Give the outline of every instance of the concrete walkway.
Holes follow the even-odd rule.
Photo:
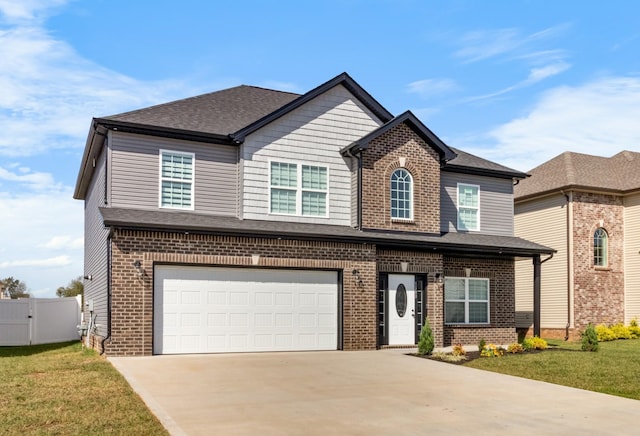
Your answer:
[[[640,401],[632,400],[508,376],[408,356],[397,350],[346,352],[267,353],[109,358],[173,435],[331,435],[459,435],[507,434],[516,435],[614,435],[639,434]]]

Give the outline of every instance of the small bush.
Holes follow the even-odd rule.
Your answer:
[[[485,349],[486,343],[487,342],[483,339],[482,338],[479,342],[478,349],[479,352],[481,352]]]
[[[508,353],[515,354],[521,353],[525,351],[522,345],[518,343],[513,343],[509,345],[508,344],[507,351]]]
[[[595,327],[595,329],[599,343],[600,342],[612,341],[616,339],[616,336],[614,332],[608,327],[604,324],[600,324]]]
[[[421,331],[418,344],[418,354],[423,355],[429,355],[433,352],[434,346],[434,341],[433,332],[430,326],[428,319],[426,319]]]
[[[466,354],[466,352],[461,344],[455,344],[453,347],[452,352],[451,354],[455,356],[465,356]]]
[[[581,349],[584,351],[590,351],[595,352],[599,349],[598,338],[596,330],[592,324],[588,324],[588,325],[584,332],[581,332]]]
[[[502,348],[497,346],[493,344],[489,344],[484,347],[484,348],[480,353],[481,358],[482,357],[499,357],[503,356],[504,352]]]
[[[632,339],[635,339],[640,338],[640,326],[639,326],[636,318],[635,318],[630,321],[630,326],[629,324],[628,329]]]
[[[616,337],[616,339],[631,339],[631,334],[628,328],[623,323],[620,323],[610,326],[610,328],[613,333]]]
[[[442,352],[436,352],[431,355],[432,358],[446,362],[458,362],[467,360],[467,356],[465,355],[459,355],[449,354]]]
[[[549,347],[548,346],[547,342],[543,339],[538,337],[530,337],[528,338],[527,338],[523,341],[522,346],[525,350],[530,350],[534,349],[543,350]]]

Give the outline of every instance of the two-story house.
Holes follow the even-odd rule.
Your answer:
[[[640,317],[640,152],[623,151],[611,157],[604,157],[572,152],[565,152],[531,170],[531,176],[515,187],[515,230],[517,235],[556,248],[558,253],[545,265],[545,273],[541,283],[540,327],[546,337],[579,337],[579,333],[589,324],[629,322]],[[517,327],[527,331],[533,324],[531,269],[518,263],[516,269],[516,312]]]
[[[447,146],[409,111],[395,117],[345,73],[302,95],[248,86],[236,87],[92,121],[73,197],[85,201],[85,276],[86,317],[91,320],[90,338],[95,347],[114,355],[303,350],[349,350],[414,345],[426,318],[430,320],[437,346],[485,341],[508,343],[515,341],[514,259],[527,258],[540,278],[539,257],[554,250],[513,236],[513,183],[524,174]]]

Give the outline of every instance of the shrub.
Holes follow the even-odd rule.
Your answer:
[[[433,352],[434,346],[434,341],[433,332],[430,326],[428,319],[426,319],[424,324],[421,330],[418,345],[418,354],[423,355],[429,355]]]
[[[489,344],[484,347],[484,349],[480,352],[480,356],[485,357],[500,357],[504,354],[504,350],[500,347],[497,346],[493,344]]]
[[[521,353],[525,351],[522,345],[516,342],[509,345],[508,344],[507,351],[508,353],[515,354]]]
[[[482,338],[479,342],[478,349],[479,352],[482,352],[484,349],[486,345],[486,341],[483,339]]]
[[[461,344],[456,344],[453,346],[452,353],[450,353],[454,356],[465,356],[466,354],[466,352]]]
[[[598,341],[601,342],[612,341],[616,339],[616,336],[614,332],[608,327],[604,324],[600,324],[595,327],[595,330],[597,334]]]
[[[581,332],[581,349],[584,351],[589,351],[596,352],[599,346],[598,341],[598,336],[596,330],[592,324],[588,324],[588,325],[584,332]]]
[[[547,342],[543,339],[538,337],[530,337],[528,338],[527,338],[523,341],[522,346],[525,350],[530,350],[534,349],[543,350],[547,348],[548,346]]]
[[[632,339],[640,338],[640,326],[639,326],[636,318],[635,318],[630,321],[630,326],[629,324],[628,329]]]
[[[430,356],[434,359],[440,360],[446,362],[458,362],[462,361],[467,360],[467,356],[465,355],[459,355],[449,354],[442,352],[435,352]]]
[[[616,339],[631,339],[631,334],[628,328],[622,323],[617,323],[617,324],[610,326],[610,328],[613,333],[616,337]]]

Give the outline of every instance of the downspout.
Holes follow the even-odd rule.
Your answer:
[[[358,173],[357,177],[358,179],[357,202],[357,228],[361,230],[362,228],[362,180],[363,178],[362,173],[363,161],[362,152],[361,148],[357,156],[358,168]]]
[[[564,194],[567,202],[567,266],[568,270],[567,303],[567,320],[565,334],[565,341],[569,340],[569,330],[573,323],[573,311],[574,289],[574,251],[573,212],[573,192],[569,192],[568,194]]]
[[[552,252],[545,260],[541,260],[540,255],[536,255],[533,257],[534,273],[534,294],[533,298],[534,320],[534,336],[540,337],[541,331],[541,265],[554,257]]]
[[[112,284],[112,242],[111,231],[107,241],[107,256],[108,254],[107,263],[107,334],[101,342],[101,348],[100,355],[104,354],[105,350],[105,342],[111,338],[112,322],[111,323],[112,300]]]

